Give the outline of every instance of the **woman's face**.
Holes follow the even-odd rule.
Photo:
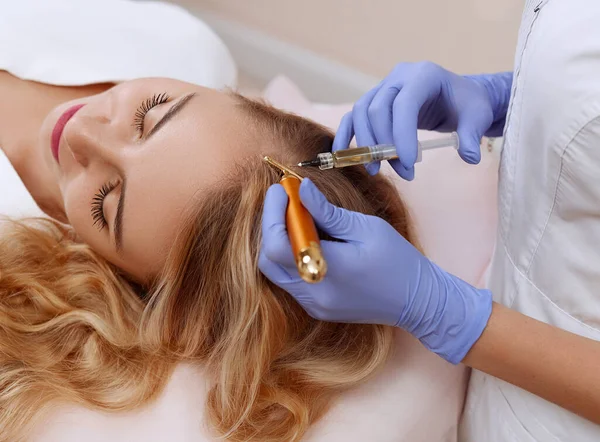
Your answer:
[[[231,160],[258,153],[251,150],[246,120],[232,97],[224,93],[169,79],[141,79],[120,84],[101,94],[65,103],[55,109],[46,117],[41,130],[39,152],[50,172],[39,175],[55,177],[61,196],[56,205],[80,237],[102,256],[143,282],[160,271],[182,221],[182,214],[193,198],[223,177]]]

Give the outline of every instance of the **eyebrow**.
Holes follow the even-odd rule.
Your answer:
[[[120,195],[118,203],[117,210],[114,221],[114,237],[115,241],[116,249],[119,254],[122,252],[123,244],[123,218],[124,206],[126,187],[126,179],[124,179],[122,183]]]
[[[121,253],[123,249],[123,222],[126,188],[126,179],[123,179],[121,190],[114,222],[114,239],[117,252]],[[157,132],[167,123],[185,108],[186,104],[197,94],[194,93],[190,93],[177,100],[148,133],[144,138],[145,141]]]
[[[189,94],[185,95],[175,102],[169,109],[154,126],[142,140],[147,140],[160,130],[164,126],[173,118],[184,109],[189,102],[196,94],[194,92]]]

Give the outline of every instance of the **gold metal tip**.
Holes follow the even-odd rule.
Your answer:
[[[317,283],[323,280],[327,272],[327,264],[325,259],[324,259],[320,245],[312,241],[310,246],[300,251],[297,256],[296,264],[300,275],[303,280],[309,283]]]
[[[299,175],[287,167],[275,160],[268,156],[264,156],[262,161],[264,161],[273,167],[277,168],[278,169],[284,173],[284,175],[290,175],[296,178],[301,181],[304,179]]]

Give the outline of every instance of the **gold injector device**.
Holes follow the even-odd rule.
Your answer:
[[[307,209],[302,205],[299,194],[299,190],[302,177],[287,167],[265,155],[263,160],[284,173],[280,181],[288,196],[288,205],[286,209],[286,226],[297,268],[302,279],[309,283],[318,283],[324,278],[327,271],[327,263],[323,256],[315,223]]]

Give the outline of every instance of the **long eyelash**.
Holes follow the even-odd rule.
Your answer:
[[[170,100],[170,96],[165,93],[156,94],[149,98],[143,101],[137,110],[134,116],[134,121],[133,125],[140,134],[143,134],[144,128],[144,120],[146,115],[152,108],[161,104],[165,103]]]
[[[104,216],[103,210],[103,206],[104,200],[109,193],[117,187],[118,182],[104,184],[93,197],[91,205],[91,212],[93,220],[93,226],[97,227],[101,231],[107,226],[107,222]]]

